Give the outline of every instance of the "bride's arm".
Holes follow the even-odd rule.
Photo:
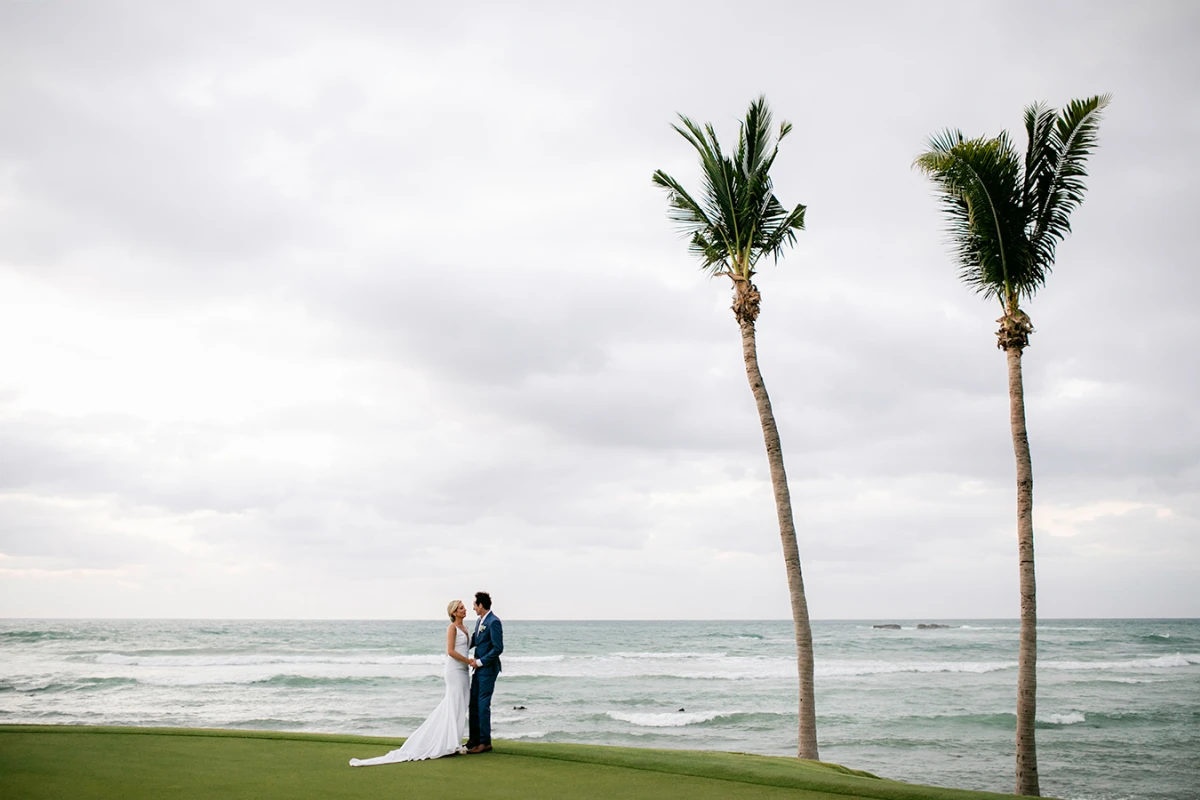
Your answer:
[[[455,647],[456,641],[456,626],[452,624],[448,627],[447,634],[446,654],[450,657],[465,664],[469,664],[469,660],[457,652]]]

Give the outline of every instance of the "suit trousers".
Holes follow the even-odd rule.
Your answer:
[[[491,744],[491,701],[499,671],[495,665],[486,665],[475,670],[471,680],[469,706],[469,730],[468,745]]]

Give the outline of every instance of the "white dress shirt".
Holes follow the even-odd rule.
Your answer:
[[[490,608],[479,620],[477,624],[476,631],[477,632],[482,629],[485,622],[488,617],[491,616]],[[482,659],[476,659],[476,660],[480,667],[483,663]]]

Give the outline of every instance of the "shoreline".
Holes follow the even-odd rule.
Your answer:
[[[0,622],[205,622],[267,622],[271,623],[304,622],[336,623],[341,622],[384,622],[417,623],[443,622],[443,617],[410,618],[406,617],[203,617],[62,617],[6,616],[0,615]],[[718,618],[706,617],[684,618],[635,618],[631,619],[569,618],[544,619],[519,617],[506,615],[504,619],[513,622],[547,624],[617,623],[623,624],[702,623],[792,623],[791,618]],[[1018,617],[940,617],[931,615],[916,617],[891,617],[811,618],[811,623],[859,623],[868,625],[874,623],[924,623],[1010,622],[1019,625]],[[1039,616],[1038,622],[1200,622],[1200,616],[1158,617],[1111,617]]]

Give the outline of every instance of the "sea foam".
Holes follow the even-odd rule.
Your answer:
[[[625,722],[638,726],[659,728],[680,727],[705,722],[723,716],[727,716],[734,712],[696,712],[634,713],[609,711],[606,715],[615,720]]]
[[[1043,660],[1038,662],[1038,669],[1072,670],[1123,670],[1160,669],[1186,667],[1200,664],[1200,654],[1192,654],[1184,655],[1179,652],[1171,656],[1164,656],[1148,659],[1143,659],[1116,661],[1097,661],[1093,662],[1075,661],[1049,661]]]
[[[1066,713],[1056,713],[1043,716],[1039,715],[1036,720],[1043,723],[1059,725],[1069,725],[1085,722],[1085,714],[1077,712],[1068,712]]]
[[[384,656],[374,655],[340,656],[314,654],[310,655],[263,654],[233,655],[174,655],[166,656],[144,655],[126,655],[114,653],[96,655],[95,662],[100,664],[163,667],[251,666],[288,664],[297,665],[312,664],[375,665],[442,665],[446,656],[439,654],[427,654]]]
[[[841,662],[818,662],[815,672],[817,676],[828,677],[849,677],[903,673],[966,673],[981,674],[1015,668],[1017,662],[897,662],[875,661],[843,661]]]

